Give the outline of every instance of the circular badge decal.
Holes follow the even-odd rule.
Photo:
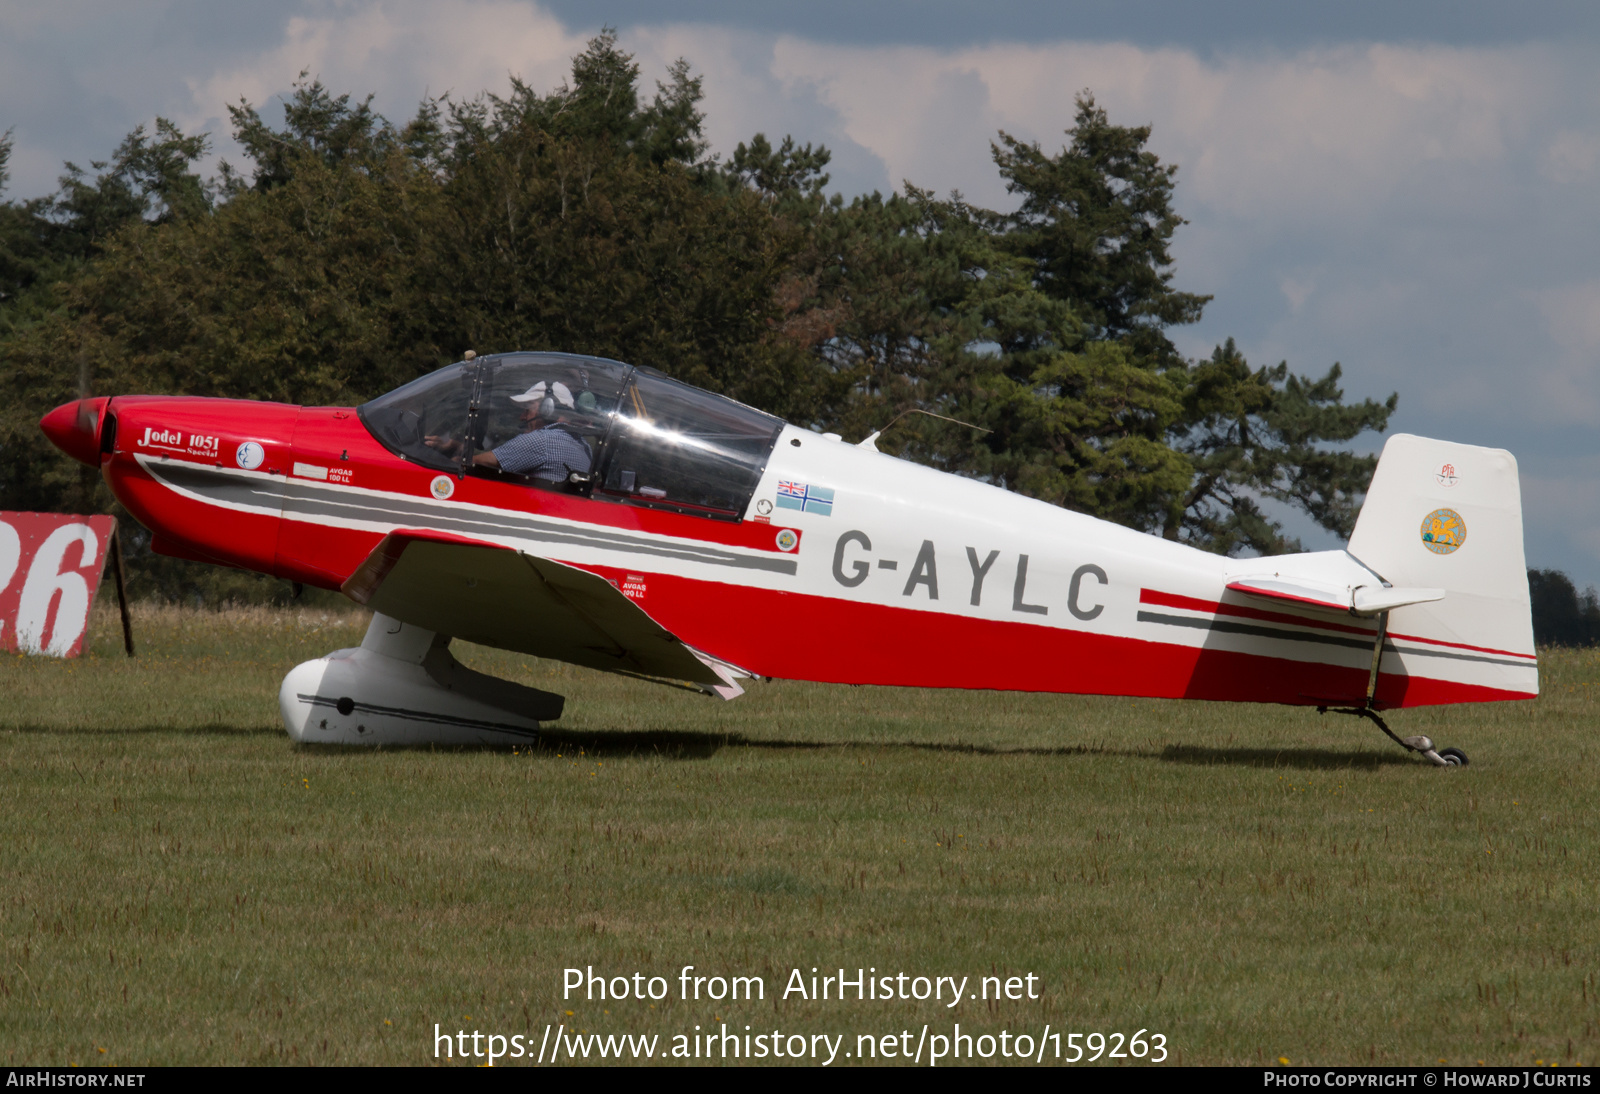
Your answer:
[[[757,502],[756,511],[762,515],[769,515],[773,509],[773,504],[771,500],[763,498]]]
[[[792,551],[796,548],[798,541],[798,534],[793,529],[783,529],[776,535],[776,545],[782,551],[787,552]]]
[[[1453,464],[1444,463],[1435,474],[1436,482],[1442,487],[1447,489],[1452,488],[1456,485],[1458,478]]]
[[[242,443],[237,447],[235,456],[237,465],[241,468],[247,470],[254,470],[261,466],[265,459],[264,447],[259,442],[247,441]]]
[[[1463,518],[1452,509],[1438,509],[1428,515],[1423,521],[1421,527],[1421,539],[1424,546],[1434,553],[1443,555],[1453,553],[1464,543],[1467,533]]]
[[[446,500],[452,497],[455,489],[454,482],[450,476],[444,475],[438,475],[431,480],[430,489],[432,496],[441,501]]]

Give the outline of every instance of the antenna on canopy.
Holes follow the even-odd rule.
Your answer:
[[[910,414],[921,414],[957,424],[986,433],[992,432],[992,430],[971,423],[918,408],[912,408],[899,413],[882,428],[872,433],[855,446],[877,452],[876,441],[886,431],[902,418]]]

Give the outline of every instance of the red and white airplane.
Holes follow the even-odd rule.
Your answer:
[[[200,398],[131,396],[88,399],[58,407],[40,423],[55,445],[104,473],[115,496],[152,532],[155,551],[339,590],[376,613],[362,645],[294,667],[282,684],[283,720],[295,741],[346,743],[496,742],[523,739],[560,714],[562,698],[467,670],[447,653],[451,637],[585,666],[685,684],[731,699],[749,676],[864,684],[1078,693],[1280,703],[1361,713],[1385,729],[1381,709],[1533,698],[1538,691],[1516,465],[1510,453],[1398,434],[1387,442],[1348,549],[1252,559],[1221,557],[879,453],[872,444],[809,431],[645,368],[563,353],[513,353],[462,360],[354,409]],[[1460,752],[1414,736],[1400,743],[1441,765],[1466,763]]]

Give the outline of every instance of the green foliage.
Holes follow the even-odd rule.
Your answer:
[[[947,400],[941,378],[951,352],[965,340],[962,309],[967,292],[961,253],[969,241],[958,213],[911,186],[904,195],[862,197],[845,206],[835,203],[820,208],[811,225],[811,249],[807,254],[809,299],[790,327],[812,341],[812,351],[828,370],[824,400],[814,419],[844,433],[862,435],[885,423],[897,410],[910,404],[935,409]]]
[[[274,131],[246,100],[228,108],[236,138],[255,165],[253,188],[265,192],[291,181],[299,170],[314,162],[333,170],[347,163],[359,167],[381,159],[396,141],[392,127],[371,109],[371,96],[352,107],[349,94],[335,98],[318,80],[306,83],[307,71],[301,72],[291,99],[285,104],[284,129]]]
[[[1266,497],[1299,508],[1329,530],[1348,539],[1359,511],[1358,497],[1376,468],[1376,458],[1326,446],[1346,443],[1366,430],[1382,431],[1398,402],[1395,394],[1382,404],[1369,400],[1346,406],[1338,383],[1342,370],[1336,362],[1324,377],[1315,380],[1291,374],[1286,363],[1253,371],[1230,339],[1208,359],[1185,370],[1184,411],[1173,448],[1187,456],[1194,473],[1191,482],[1175,495],[1162,531],[1169,538],[1186,538],[1226,553],[1243,546],[1266,555],[1301,550],[1299,542],[1286,538],[1257,502]]]
[[[449,176],[443,186],[441,216],[432,228],[433,267],[422,275],[435,285],[433,330],[454,333],[458,346],[556,348],[629,360],[753,402],[784,407],[798,387],[797,356],[768,344],[767,325],[778,317],[773,288],[799,237],[774,217],[754,190],[711,185],[690,158],[699,148],[698,84],[676,68],[675,82],[615,133],[595,128],[623,94],[600,61],[618,62],[618,54],[592,46],[576,68],[575,85],[543,100],[517,84],[510,99],[489,98],[452,111]]]
[[[246,101],[229,109],[249,165],[203,181],[193,169],[209,142],[159,118],[86,172],[69,163],[55,195],[0,206],[0,506],[102,510],[112,503],[99,478],[51,449],[35,426],[47,409],[83,394],[178,393],[324,404],[360,402],[474,350],[561,349],[641,363],[800,422],[861,437],[913,407],[969,422],[982,430],[916,416],[903,418],[878,442],[887,451],[1216,551],[1293,549],[1262,505],[1296,505],[1329,530],[1346,534],[1373,463],[1344,447],[1364,429],[1382,429],[1395,402],[1344,405],[1336,366],[1320,379],[1249,367],[1230,341],[1201,363],[1182,360],[1165,329],[1196,320],[1208,298],[1172,287],[1175,170],[1146,149],[1150,129],[1114,126],[1086,92],[1058,156],[1001,133],[994,161],[1021,207],[1005,216],[918,189],[846,200],[826,197],[828,149],[755,135],[723,162],[705,156],[701,82],[680,59],[647,97],[636,65],[608,28],[574,59],[570,80],[547,94],[514,79],[507,96],[425,100],[403,126],[301,74],[276,126]],[[150,572],[163,591],[182,585],[182,570]],[[12,145],[0,138],[0,186]]]
[[[907,418],[879,443],[882,449],[988,480],[1045,500],[1136,525],[1148,525],[1162,510],[1164,497],[1188,483],[1187,462],[1165,444],[1166,432],[1181,410],[1180,389],[1163,373],[1141,365],[1121,342],[1086,340],[1084,325],[1069,304],[1041,290],[1033,262],[1009,249],[993,214],[907,186],[905,196],[861,199],[822,218],[817,234],[827,246],[818,294],[832,320],[824,354],[844,392],[829,423],[844,432],[868,433],[909,405],[970,422],[988,432],[923,419]]]
[[[1170,207],[1176,171],[1144,149],[1149,128],[1116,128],[1085,95],[1067,148],[1053,159],[1004,135],[995,159],[1023,206],[1007,218],[906,186],[905,195],[818,206],[813,213],[809,321],[788,324],[813,338],[814,352],[830,366],[831,398],[819,409],[818,420],[844,433],[866,434],[910,406],[968,421],[988,432],[906,418],[879,447],[1072,508],[1218,552],[1298,550],[1262,507],[1267,500],[1300,509],[1324,527],[1347,537],[1375,461],[1340,448],[1364,430],[1383,430],[1397,400],[1343,405],[1337,364],[1320,380],[1290,374],[1286,365],[1252,371],[1230,340],[1206,362],[1185,363],[1164,333],[1166,325],[1196,321],[1207,298],[1172,289],[1168,241],[1181,220]],[[782,177],[759,167],[746,170],[751,179]]]
[[[1181,408],[1180,391],[1169,377],[1131,361],[1127,348],[1115,342],[1100,341],[1087,344],[1081,352],[1051,352],[1022,377],[995,375],[990,406],[996,426],[989,446],[996,451],[991,466],[1004,470],[1006,481],[1021,492],[1135,527],[1149,527],[1169,497],[1186,486],[1191,476],[1189,463],[1164,441]]]
[[[787,135],[776,149],[763,133],[757,133],[748,144],[740,142],[723,171],[728,182],[752,188],[781,212],[793,214],[817,210],[823,199],[822,191],[831,177],[822,172],[832,157],[827,149],[810,145],[799,146]]]
[[[1077,98],[1077,113],[1070,144],[1054,159],[1043,154],[1037,144],[1025,144],[1002,132],[992,154],[1009,191],[1022,196],[1021,208],[1013,215],[1007,245],[1036,262],[1038,287],[1052,297],[1069,303],[1089,328],[1091,337],[1127,339],[1140,356],[1167,367],[1181,362],[1162,328],[1198,321],[1208,297],[1172,290],[1168,246],[1175,229],[1184,222],[1170,206],[1178,168],[1164,164],[1144,147],[1151,128],[1113,126],[1088,91]]]
[[[54,405],[93,392],[96,373],[106,373],[105,358],[112,358],[113,390],[130,390],[125,381],[140,375],[126,372],[118,355],[126,348],[95,340],[75,316],[102,315],[107,322],[140,323],[140,316],[123,313],[125,285],[117,282],[114,252],[130,239],[166,239],[166,233],[208,223],[213,206],[205,186],[190,166],[206,152],[206,138],[185,136],[167,119],[158,119],[153,137],[140,126],[123,141],[110,161],[93,161],[94,178],[70,162],[54,197],[0,205],[0,353],[6,365],[0,375],[0,503],[6,508],[104,510],[112,500],[97,476],[54,451],[36,427],[38,418]],[[116,290],[101,300],[93,295],[97,287],[109,284]]]
[[[82,170],[69,162],[53,209],[72,246],[85,254],[125,225],[138,221],[161,224],[197,218],[210,211],[211,201],[203,182],[189,167],[205,154],[208,144],[206,136],[185,136],[172,122],[158,117],[154,137],[147,136],[141,125],[122,142],[111,161],[90,164],[99,174],[91,182]]]
[[[1540,646],[1590,647],[1600,643],[1600,596],[1592,586],[1580,594],[1566,573],[1555,570],[1529,569],[1528,574],[1535,641]]]

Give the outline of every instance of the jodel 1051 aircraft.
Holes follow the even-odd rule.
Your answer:
[[[1347,549],[1251,559],[1218,556],[877,452],[873,437],[851,445],[642,368],[574,354],[515,353],[464,359],[353,409],[200,398],[131,396],[80,400],[53,410],[40,425],[58,447],[101,472],[162,554],[252,570],[343,593],[375,613],[362,644],[294,667],[280,689],[281,715],[296,742],[413,744],[521,741],[561,714],[563,698],[467,670],[446,649],[453,638],[736,697],[749,676],[847,683],[1225,700],[1301,705],[1368,716],[1400,744],[1442,766],[1466,763],[1463,753],[1392,733],[1378,712],[1390,708],[1534,698],[1538,690],[1516,466],[1510,453],[1399,434],[1388,439]]]

